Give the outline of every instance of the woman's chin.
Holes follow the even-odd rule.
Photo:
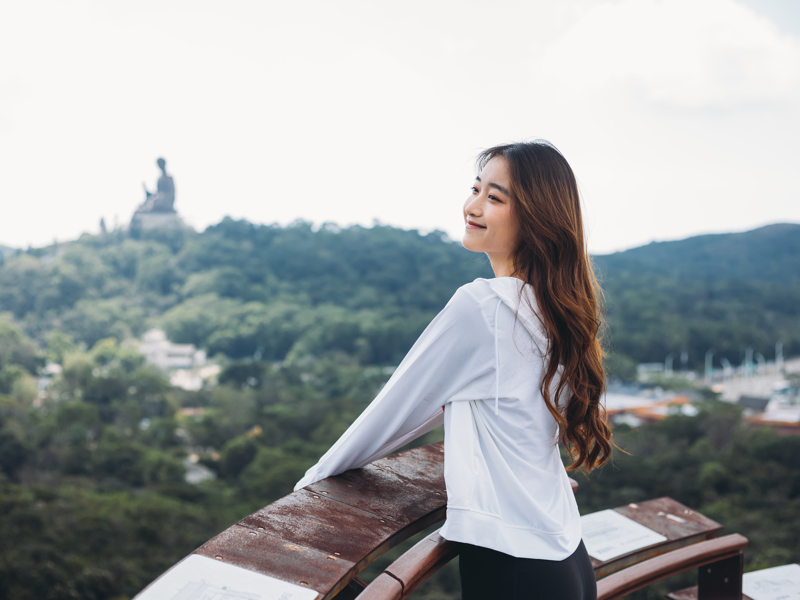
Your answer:
[[[469,234],[471,233],[466,231],[462,239],[462,244],[465,249],[475,252],[481,252],[483,251],[478,241],[474,239],[475,238]]]

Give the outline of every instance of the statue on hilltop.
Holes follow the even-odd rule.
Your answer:
[[[156,193],[151,193],[143,182],[146,198],[144,203],[138,207],[137,212],[155,213],[172,213],[176,212],[174,208],[175,190],[174,181],[172,176],[168,175],[165,168],[166,162],[164,158],[158,158],[156,162],[162,173],[157,182]]]
[[[186,227],[174,207],[175,193],[175,187],[173,177],[166,172],[166,162],[164,158],[158,158],[156,162],[161,172],[155,192],[150,192],[145,184],[143,185],[146,196],[145,200],[134,212],[129,228],[132,235],[138,235],[143,231],[157,229],[181,229]]]

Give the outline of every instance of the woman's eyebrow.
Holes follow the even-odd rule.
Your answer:
[[[498,184],[493,182],[489,182],[487,185],[492,188],[496,188],[497,189],[506,195],[510,197],[512,197],[510,193],[507,189],[502,186]],[[476,181],[481,182],[480,176],[476,176]]]

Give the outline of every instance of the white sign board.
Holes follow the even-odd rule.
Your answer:
[[[655,544],[666,541],[666,537],[636,522],[613,510],[608,509],[587,515],[581,517],[582,537],[586,548],[589,555],[601,561],[607,561],[618,556]]]
[[[313,600],[319,595],[316,591],[206,557],[193,554],[177,564],[135,597],[135,600]]]
[[[792,564],[743,574],[742,592],[754,600],[800,600],[800,565]]]

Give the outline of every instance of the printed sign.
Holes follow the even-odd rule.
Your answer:
[[[627,553],[655,544],[666,541],[666,537],[636,522],[613,510],[608,509],[587,515],[581,517],[582,537],[586,548],[589,555],[604,562]]]
[[[800,565],[791,564],[743,574],[742,592],[754,600],[800,600]]]
[[[190,555],[161,576],[137,596],[133,600],[313,600],[319,595],[316,591],[206,557],[198,555]]]

